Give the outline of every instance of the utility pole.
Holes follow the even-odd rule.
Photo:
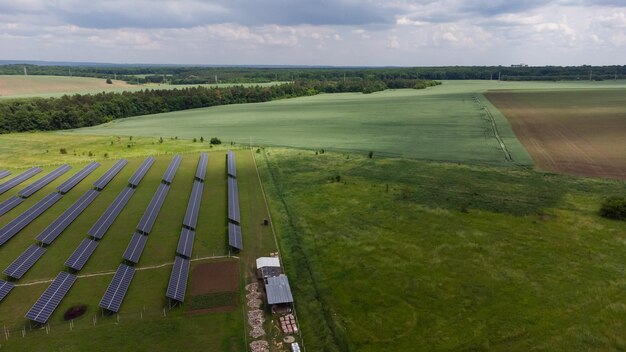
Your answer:
[[[592,69],[590,69],[589,74],[589,81],[592,81]]]
[[[23,65],[24,75],[27,76],[28,76],[27,70],[25,65],[24,67]]]
[[[215,82],[216,86],[218,84],[218,80],[217,75],[214,76]]]
[[[501,71],[499,71],[498,76],[498,81],[502,80],[501,79]]]

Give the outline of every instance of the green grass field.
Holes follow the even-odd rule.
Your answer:
[[[189,343],[185,350],[203,350],[240,351],[245,349],[246,326],[243,319],[243,302],[235,311],[188,317],[185,313],[190,302],[170,311],[166,309],[167,317],[163,317],[163,308],[167,306],[165,292],[199,155],[195,153],[185,155],[148,241],[136,274],[119,314],[119,325],[116,316],[100,317],[98,304],[121,258],[135,227],[151,199],[172,156],[160,156],[152,167],[123,211],[113,224],[80,274],[87,277],[80,277],[70,292],[50,319],[51,335],[41,330],[27,330],[26,338],[21,338],[22,328],[28,325],[23,316],[49,284],[37,282],[53,279],[64,267],[64,262],[100,215],[126,185],[128,179],[144,158],[131,158],[129,163],[74,223],[67,228],[29,272],[16,283],[24,286],[16,287],[0,305],[0,324],[11,330],[11,339],[1,342],[2,350],[50,351],[55,350],[71,351],[98,350],[103,346],[120,351],[171,351],[182,343]],[[238,162],[242,226],[246,250],[240,254],[241,286],[253,280],[255,258],[276,250],[275,243],[270,229],[262,225],[262,220],[267,217],[263,197],[250,151],[237,152]],[[229,255],[227,245],[225,152],[209,153],[209,163],[193,251],[193,258]],[[46,226],[88,189],[94,181],[112,165],[115,160],[108,160],[53,207],[29,225],[0,249],[0,267],[4,268],[22,252]],[[48,193],[83,166],[79,164],[60,178],[5,215],[0,218],[0,226],[4,225]],[[86,315],[74,322],[73,332],[63,318],[63,313],[71,306],[86,304],[88,308]],[[1,196],[0,202],[40,177],[36,176],[25,184]],[[140,347],[128,341],[142,340]],[[93,327],[93,316],[98,316],[98,322]],[[45,171],[51,170],[53,166],[46,166]]]
[[[494,136],[492,125],[473,98],[490,89],[575,89],[610,86],[622,86],[625,82],[588,83],[579,82],[561,83],[467,81],[446,81],[443,85],[423,90],[390,90],[367,95],[359,93],[329,94],[254,104],[224,106],[129,118],[94,127],[75,130],[68,133],[86,135],[177,136],[188,139],[203,133],[218,136],[224,140],[247,144],[251,140],[254,145],[283,146],[350,151],[358,150],[412,158],[461,162],[505,164],[504,154]],[[516,164],[531,165],[532,161],[513,133],[505,118],[482,97],[481,102],[489,107],[496,121],[500,135]]]
[[[626,349],[626,285],[624,271],[626,234],[623,222],[601,219],[597,213],[604,196],[624,193],[624,183],[544,174],[525,169],[414,161],[391,158],[369,158],[352,153],[328,153],[317,155],[310,151],[268,148],[259,166],[271,204],[292,286],[296,294],[300,320],[307,348],[317,351],[380,351],[485,350],[510,351],[544,350],[549,351],[617,351]]]

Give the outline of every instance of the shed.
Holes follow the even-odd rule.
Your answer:
[[[288,279],[286,275],[281,274],[277,276],[267,278],[265,287],[267,296],[268,304],[271,305],[278,305],[287,304],[289,305],[293,303],[293,298],[290,287]]]
[[[277,276],[282,274],[282,269],[280,265],[280,260],[276,257],[261,257],[256,259],[257,274],[258,278],[264,279],[268,277]]]

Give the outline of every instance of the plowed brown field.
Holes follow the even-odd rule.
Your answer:
[[[529,152],[539,168],[546,171],[586,176],[619,179],[626,179],[626,90],[618,89],[599,90],[537,91],[530,92],[494,91],[485,93],[485,97],[507,117],[516,135]]]

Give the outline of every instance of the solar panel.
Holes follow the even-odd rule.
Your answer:
[[[199,181],[194,181],[185,216],[182,224],[194,230],[197,224],[200,205],[202,197],[203,188],[203,184]]]
[[[134,275],[135,269],[124,264],[120,264],[101,301],[98,306],[113,312],[118,312]]]
[[[59,200],[63,197],[61,194],[54,192],[45,197],[16,218],[0,229],[0,246],[4,245],[9,240],[25,227]]]
[[[0,194],[2,194],[34,176],[42,171],[42,169],[38,167],[34,167],[29,169],[0,185]]]
[[[234,152],[233,152],[229,150],[227,153],[227,165],[228,175],[236,178],[236,165],[235,156]]]
[[[196,172],[195,178],[198,180],[203,182],[205,178],[207,166],[208,164],[208,154],[206,153],[201,153],[200,156]]]
[[[5,214],[20,204],[24,201],[24,198],[22,198],[15,196],[13,196],[8,199],[0,204],[0,216],[4,215]]]
[[[139,167],[137,171],[133,174],[129,180],[129,184],[134,187],[137,187],[139,183],[151,167],[155,161],[155,158],[151,157],[147,157],[142,163]]]
[[[190,260],[179,257],[176,257],[174,263],[166,293],[166,297],[180,302],[184,302],[185,293],[190,265]]]
[[[91,162],[78,172],[69,178],[63,183],[59,186],[57,188],[58,191],[63,194],[67,193],[69,191],[101,165],[96,162]]]
[[[82,196],[38,235],[36,239],[41,242],[47,245],[51,244],[71,223],[75,220],[100,193],[94,190],[89,190]]]
[[[195,231],[184,228],[181,231],[177,249],[177,253],[183,256],[190,258],[192,253],[194,239],[195,237]]]
[[[229,246],[239,250],[243,250],[242,235],[240,226],[235,224],[230,223],[228,224],[229,236]]]
[[[169,190],[169,186],[165,184],[160,184],[151,201],[143,215],[138,225],[137,229],[147,234],[151,231],[157,216],[163,204]]]
[[[35,245],[31,245],[14,261],[2,272],[8,276],[16,279],[20,279],[41,257],[46,251],[46,249],[42,247]]]
[[[15,286],[13,283],[2,280],[0,280],[0,302],[7,296],[14,287]]]
[[[183,158],[179,155],[175,155],[172,160],[163,176],[162,180],[169,184],[170,183],[172,182],[178,168],[182,159]]]
[[[6,170],[0,170],[0,179],[2,179],[10,175],[11,173],[10,171]]]
[[[124,259],[137,264],[145,247],[148,237],[139,233],[135,233],[132,237],[124,253],[123,257]]]
[[[239,204],[238,189],[237,180],[229,177],[228,180],[228,216],[230,220],[239,223],[240,221],[240,213]]]
[[[88,239],[84,239],[79,245],[76,249],[71,255],[65,263],[65,267],[66,266],[75,270],[80,271],[84,266],[97,247],[99,242]]]
[[[72,168],[68,165],[63,164],[59,167],[31,184],[18,192],[18,196],[26,198],[33,194],[53,181]]]
[[[97,180],[93,184],[96,189],[102,190],[123,168],[127,165],[128,161],[124,159],[120,159],[108,170]]]
[[[87,234],[97,239],[102,239],[112,224],[121,212],[134,193],[135,189],[130,187],[125,187],[122,191],[105,211],[91,228],[87,232]]]
[[[65,272],[60,272],[54,280],[35,303],[27,313],[25,317],[30,320],[43,324],[45,324],[48,320],[77,279],[76,275]]]

